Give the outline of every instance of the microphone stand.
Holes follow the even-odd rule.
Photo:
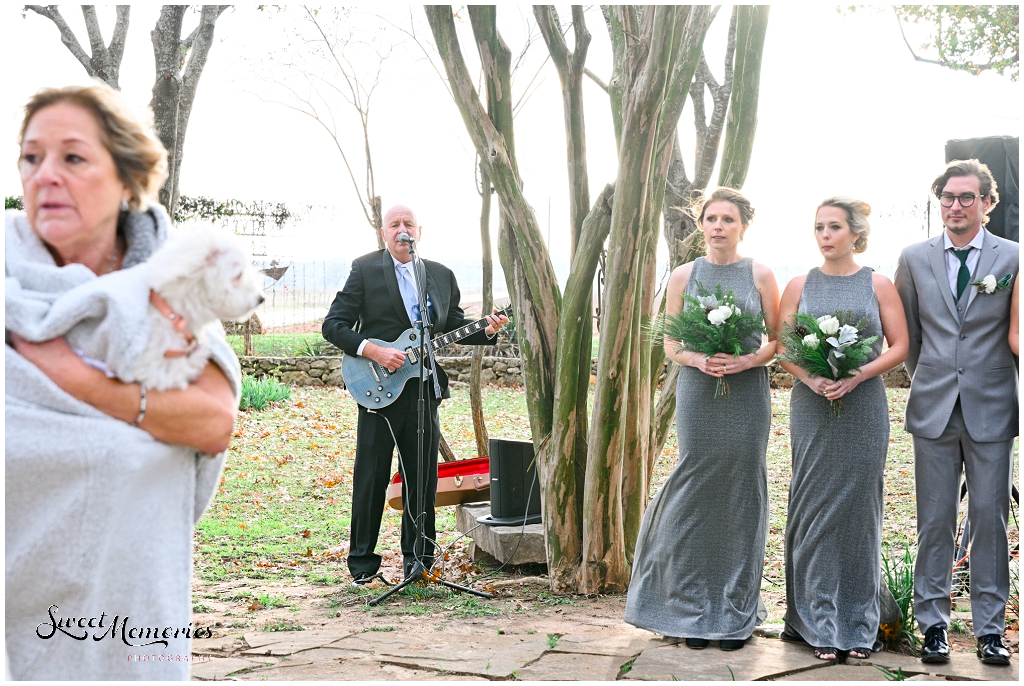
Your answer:
[[[407,577],[379,597],[369,601],[369,605],[374,606],[411,584],[423,578],[428,570],[423,563],[427,541],[423,526],[427,515],[426,488],[428,479],[425,440],[425,425],[427,420],[426,393],[427,364],[433,371],[432,377],[436,400],[440,401],[441,395],[432,343],[432,325],[428,305],[425,268],[414,248],[414,243],[410,240],[408,244],[415,272],[420,318],[415,324],[420,327],[418,344],[420,365],[419,369],[417,413],[417,456],[416,502],[421,504],[420,511],[415,513],[414,564]],[[493,598],[492,594],[456,584],[439,578],[431,579],[434,582],[452,589],[473,594],[485,598]],[[406,493],[412,485],[405,483]],[[435,544],[430,541],[431,553]],[[411,503],[411,498],[405,504],[407,508]]]

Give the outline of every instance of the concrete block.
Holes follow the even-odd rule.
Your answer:
[[[490,512],[490,503],[461,505],[456,508],[457,527],[461,533],[468,533],[476,546],[502,563],[512,557],[510,564],[547,564],[542,523],[520,526],[478,526],[477,518],[488,516]]]

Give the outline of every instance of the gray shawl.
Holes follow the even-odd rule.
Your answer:
[[[8,345],[5,349],[5,636],[11,674],[17,679],[189,679],[191,620],[192,527],[212,500],[225,456],[206,457],[189,448],[159,442],[146,432],[107,415],[65,393]],[[21,212],[6,212],[5,327],[33,340],[61,335],[96,359],[110,361],[112,369],[129,368],[148,336],[144,271],[143,261],[166,239],[170,220],[160,206],[130,215],[125,225],[128,249],[122,271],[98,278],[81,265],[58,267]],[[214,359],[240,396],[240,371],[237,359],[224,340],[210,341]]]

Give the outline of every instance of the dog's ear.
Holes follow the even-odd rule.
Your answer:
[[[214,267],[226,253],[227,251],[222,248],[215,248],[208,252],[204,262],[207,267]]]

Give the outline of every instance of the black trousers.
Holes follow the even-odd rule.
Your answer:
[[[419,395],[418,382],[414,380],[409,383],[394,404],[373,412],[359,406],[356,455],[353,476],[353,492],[348,567],[353,576],[360,573],[373,574],[378,571],[382,557],[375,553],[386,496],[392,473],[392,458],[397,441],[399,464],[403,480],[403,512],[401,530],[401,546],[406,572],[418,557],[429,568],[433,559],[433,544],[416,536],[416,517],[425,512],[419,525],[429,542],[435,539],[435,504],[440,433],[438,410],[439,401],[435,399],[433,385],[428,379],[425,398],[427,412],[424,428],[424,465],[417,465],[417,407]],[[425,472],[422,499],[418,497],[417,490],[421,472]]]

